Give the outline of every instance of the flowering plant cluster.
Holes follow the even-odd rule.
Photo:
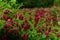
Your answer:
[[[3,11],[2,15],[0,19],[0,27],[1,25],[0,30],[0,40],[60,40],[60,36],[59,27],[58,20],[58,16],[60,12],[60,10],[53,8],[55,9],[51,8],[47,8],[45,9],[20,9],[20,11],[16,13],[13,11],[7,10]]]

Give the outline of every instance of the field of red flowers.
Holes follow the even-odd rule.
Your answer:
[[[1,12],[0,15],[1,16],[0,19],[0,40],[60,40],[60,9],[58,8],[39,8],[41,9],[37,8],[29,9],[31,8],[27,9],[29,8],[24,8],[22,9],[16,9],[12,10],[14,9],[10,10],[12,9],[7,9]]]

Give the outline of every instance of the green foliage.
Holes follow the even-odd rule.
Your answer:
[[[26,7],[30,7],[28,8],[32,7],[30,8],[37,7],[49,7],[53,5],[54,4],[54,0],[2,0],[0,3],[0,5],[2,1],[4,3],[3,6],[5,8],[15,8]]]
[[[1,0],[0,3],[0,7],[4,9],[7,9],[5,8],[9,9],[16,8],[16,9],[21,7],[22,5],[23,7],[23,3],[18,4],[17,5],[16,0]]]
[[[17,3],[19,4],[23,2],[23,0],[16,0],[16,4]]]
[[[50,39],[53,40],[57,40],[57,38],[54,33],[50,33]]]
[[[58,4],[56,5],[60,6],[60,0],[55,0],[54,4]]]
[[[3,26],[5,22],[6,21],[0,20],[0,29],[4,27]]]
[[[48,7],[53,5],[54,4],[54,0],[23,0],[24,6],[25,7]]]

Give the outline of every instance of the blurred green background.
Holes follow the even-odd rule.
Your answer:
[[[21,8],[19,7],[24,8],[30,8],[39,7],[37,8],[44,7],[50,7],[54,5],[56,5],[60,6],[60,0],[0,0],[0,6],[6,7],[4,6],[7,5],[10,7],[8,8]],[[2,3],[3,3],[3,4],[2,5]]]

